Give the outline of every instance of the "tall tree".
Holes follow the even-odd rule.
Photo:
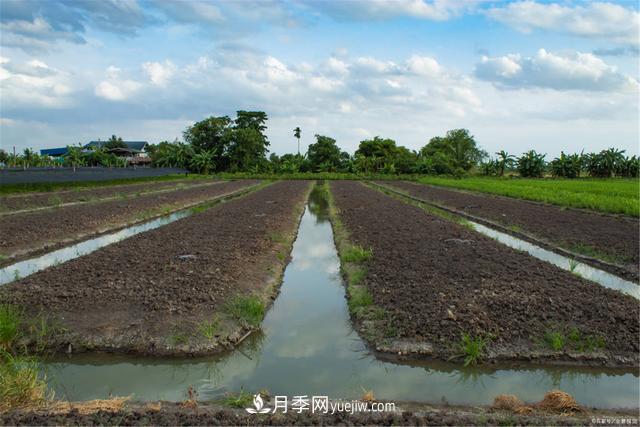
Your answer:
[[[217,169],[221,169],[225,162],[225,156],[230,140],[231,125],[232,121],[228,116],[223,116],[219,117],[211,116],[188,127],[183,134],[185,142],[193,146],[196,151],[206,151],[213,154],[212,164],[215,164]]]
[[[430,140],[428,144],[421,149],[420,154],[421,157],[427,159],[431,162],[436,173],[447,173],[460,174],[468,171],[486,157],[487,153],[478,147],[474,138],[467,129],[455,129],[447,132],[444,137],[435,137]]]
[[[341,165],[341,151],[337,145],[335,139],[329,137],[315,134],[316,143],[308,145],[307,157],[313,171],[325,171],[329,172],[338,170]]]
[[[294,137],[297,138],[298,148],[298,156],[300,153],[300,143],[301,131],[300,127],[296,127],[294,130]]]
[[[507,167],[512,167],[515,163],[515,156],[509,154],[504,150],[495,153],[498,157],[498,162],[497,164],[499,168],[499,175],[502,176],[504,175],[504,172]]]

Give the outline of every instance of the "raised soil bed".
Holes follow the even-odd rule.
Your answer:
[[[310,185],[307,181],[276,183],[244,196],[216,205],[205,211],[105,247],[90,254],[42,271],[0,288],[0,302],[24,307],[28,319],[43,317],[50,325],[51,334],[42,343],[47,350],[78,352],[96,350],[127,352],[156,355],[188,355],[212,353],[233,346],[253,327],[221,315],[232,299],[238,296],[256,295],[268,305],[269,298],[274,296]],[[215,336],[207,337],[200,333],[201,323],[216,321]],[[37,343],[32,335],[26,334],[24,344],[31,348]]]
[[[257,183],[258,181],[245,180],[221,183],[146,195],[137,197],[76,205],[0,217],[0,265],[7,264],[22,258],[58,248],[89,237],[126,226],[147,219],[212,199],[219,196]]]
[[[579,209],[565,208],[536,202],[449,189],[401,181],[389,181],[380,183],[431,203],[440,205],[500,224],[505,227],[506,231],[523,232],[556,246],[622,266],[626,271],[608,268],[604,265],[596,265],[597,268],[602,268],[631,280],[637,281],[640,258],[640,223],[638,218],[597,213]]]
[[[518,360],[615,366],[638,366],[639,304],[634,298],[606,288],[503,245],[460,224],[432,215],[421,209],[358,183],[341,181],[330,185],[339,218],[349,233],[352,242],[373,251],[363,283],[371,293],[374,304],[385,312],[383,320],[360,322],[360,330],[378,351],[399,353],[404,356],[447,359],[464,353],[460,346],[462,334],[486,338],[488,343],[482,355],[485,360]],[[551,350],[545,340],[545,334],[560,333],[566,341],[560,350]],[[568,337],[577,333],[579,340],[570,342]],[[588,345],[599,340],[605,347]]]

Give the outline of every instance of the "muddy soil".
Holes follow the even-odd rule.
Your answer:
[[[460,346],[462,333],[488,338],[484,358],[492,360],[533,360],[554,363],[571,363],[616,366],[638,366],[638,341],[640,309],[637,300],[632,297],[585,280],[566,271],[500,244],[462,225],[434,216],[415,206],[405,203],[359,183],[334,181],[330,186],[340,217],[354,242],[373,251],[373,258],[367,262],[367,273],[363,282],[371,292],[375,305],[385,310],[386,316],[370,329],[363,321],[359,329],[379,351],[412,354],[428,357],[448,358],[462,353]],[[557,332],[564,336],[563,350],[553,351],[545,341],[545,334]],[[593,343],[604,340],[604,348]],[[575,341],[568,340],[574,331]],[[376,334],[372,330],[386,332]]]
[[[256,183],[258,181],[235,181],[153,194],[131,198],[68,206],[46,210],[0,217],[0,256],[6,259],[0,261],[0,266],[36,253],[55,249],[65,244],[69,244],[96,234],[122,227],[142,220],[178,209],[182,207],[202,202]]]
[[[25,307],[27,318],[46,317],[51,332],[40,344],[34,335],[27,333],[23,344],[33,347],[38,344],[48,350],[77,352],[93,350],[115,351],[157,355],[180,355],[205,354],[221,350],[234,344],[252,327],[235,319],[222,316],[230,300],[239,295],[273,296],[286,259],[281,251],[289,250],[310,186],[310,182],[280,182],[246,195],[215,206],[205,211],[105,247],[90,254],[42,271],[0,288],[0,301]],[[200,330],[204,321],[215,323],[213,336],[206,337]]]
[[[388,181],[379,184],[390,186],[418,198],[498,223],[515,231],[521,231],[559,247],[580,253],[580,248],[589,252],[590,256],[620,265],[627,270],[626,279],[637,281],[640,261],[640,224],[638,218],[609,215],[575,209],[566,209],[556,206],[516,199],[453,190],[407,182]],[[620,272],[610,271],[615,274]]]
[[[80,188],[73,190],[67,190],[38,193],[32,193],[3,196],[0,197],[0,214],[17,211],[47,207],[54,207],[58,205],[69,203],[78,203],[96,201],[100,199],[140,195],[148,192],[184,188],[198,185],[202,185],[213,182],[213,180],[190,180],[177,179],[177,180],[120,185],[116,185],[100,187]]]
[[[0,415],[0,425],[172,425],[242,425],[246,426],[259,425],[383,425],[542,425],[590,425],[594,419],[607,420],[609,425],[621,424],[622,420],[637,420],[637,411],[619,410],[584,410],[580,412],[563,414],[536,410],[530,413],[520,414],[505,410],[496,410],[489,407],[467,407],[440,405],[408,404],[398,403],[396,412],[363,412],[351,414],[347,412],[341,412],[324,414],[304,412],[300,414],[289,409],[287,413],[249,414],[243,409],[232,409],[213,403],[198,402],[195,406],[190,403],[153,402],[148,404],[140,403],[128,403],[125,407],[112,410],[107,409],[86,411],[81,403],[71,410],[57,411],[49,410],[15,411]]]

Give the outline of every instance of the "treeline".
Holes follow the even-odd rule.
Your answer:
[[[499,151],[493,159],[478,146],[473,136],[465,129],[449,130],[445,136],[432,138],[418,152],[399,145],[393,139],[377,137],[361,141],[353,156],[340,149],[335,139],[322,135],[315,135],[315,143],[311,144],[305,154],[267,155],[269,143],[265,133],[268,116],[263,112],[238,111],[235,121],[228,117],[210,117],[187,128],[183,134],[184,142],[162,142],[149,150],[154,165],[186,168],[198,173],[223,172],[272,173],[279,174],[330,172],[364,174],[416,174],[461,176],[475,172],[490,175],[502,176],[510,172],[515,172],[524,177],[541,177],[548,173],[558,177],[575,178],[584,173],[593,177],[637,177],[640,166],[638,156],[624,157],[624,151],[611,148],[600,153],[561,155],[550,162],[545,161],[546,155],[531,150],[517,157],[504,151]],[[292,132],[299,142],[301,129],[297,127]]]
[[[273,153],[267,156],[270,143],[265,133],[268,116],[263,111],[237,111],[235,119],[225,116],[207,118],[188,127],[183,133],[183,141],[166,141],[146,147],[153,166],[183,168],[199,173],[242,172],[252,174],[284,174],[330,172],[370,175],[377,174],[415,174],[463,176],[472,173],[499,176],[516,173],[523,177],[541,177],[549,174],[556,177],[575,178],[584,175],[595,177],[639,177],[640,161],[637,156],[625,157],[624,151],[612,148],[596,153],[564,154],[547,162],[544,155],[531,150],[517,157],[504,151],[497,152],[493,158],[477,144],[473,136],[465,129],[450,130],[445,135],[432,138],[418,152],[399,145],[393,139],[377,137],[361,141],[353,156],[339,148],[335,139],[324,135],[315,135],[315,142],[309,145],[306,153],[299,153],[299,142],[302,130],[297,126],[293,131],[293,136],[298,139],[298,152],[279,156]],[[124,146],[122,140],[114,135],[105,145],[85,151],[78,146],[69,146],[63,163],[70,166],[126,166],[126,160],[109,152],[113,148]],[[49,156],[40,156],[28,149],[21,155],[9,155],[0,149],[0,164],[11,166],[48,166],[56,164]]]
[[[564,152],[549,162],[545,161],[546,154],[540,154],[533,150],[528,151],[518,158],[503,151],[496,153],[497,157],[480,163],[480,170],[483,175],[503,176],[506,170],[516,170],[521,177],[541,177],[548,173],[555,177],[572,178],[580,177],[583,173],[591,177],[608,178],[616,176],[628,178],[639,177],[640,160],[636,155],[630,156],[624,156],[625,151],[612,148],[596,153],[564,154]]]

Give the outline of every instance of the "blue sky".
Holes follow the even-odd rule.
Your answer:
[[[594,151],[613,146],[637,153],[639,134],[639,76],[640,16],[637,2],[624,2],[415,0],[241,2],[116,0],[33,1],[1,0],[0,5],[0,146],[5,150],[62,146],[117,134],[126,139],[155,141],[179,139],[188,125],[209,115],[232,115],[238,109],[258,109],[268,112],[271,151],[282,154],[296,149],[292,129],[299,125],[303,129],[302,145],[306,147],[317,133],[333,136],[341,147],[353,153],[360,140],[380,135],[413,149],[419,149],[431,138],[453,128],[466,127],[489,153],[502,149],[518,154],[532,147],[553,157],[562,151]]]

